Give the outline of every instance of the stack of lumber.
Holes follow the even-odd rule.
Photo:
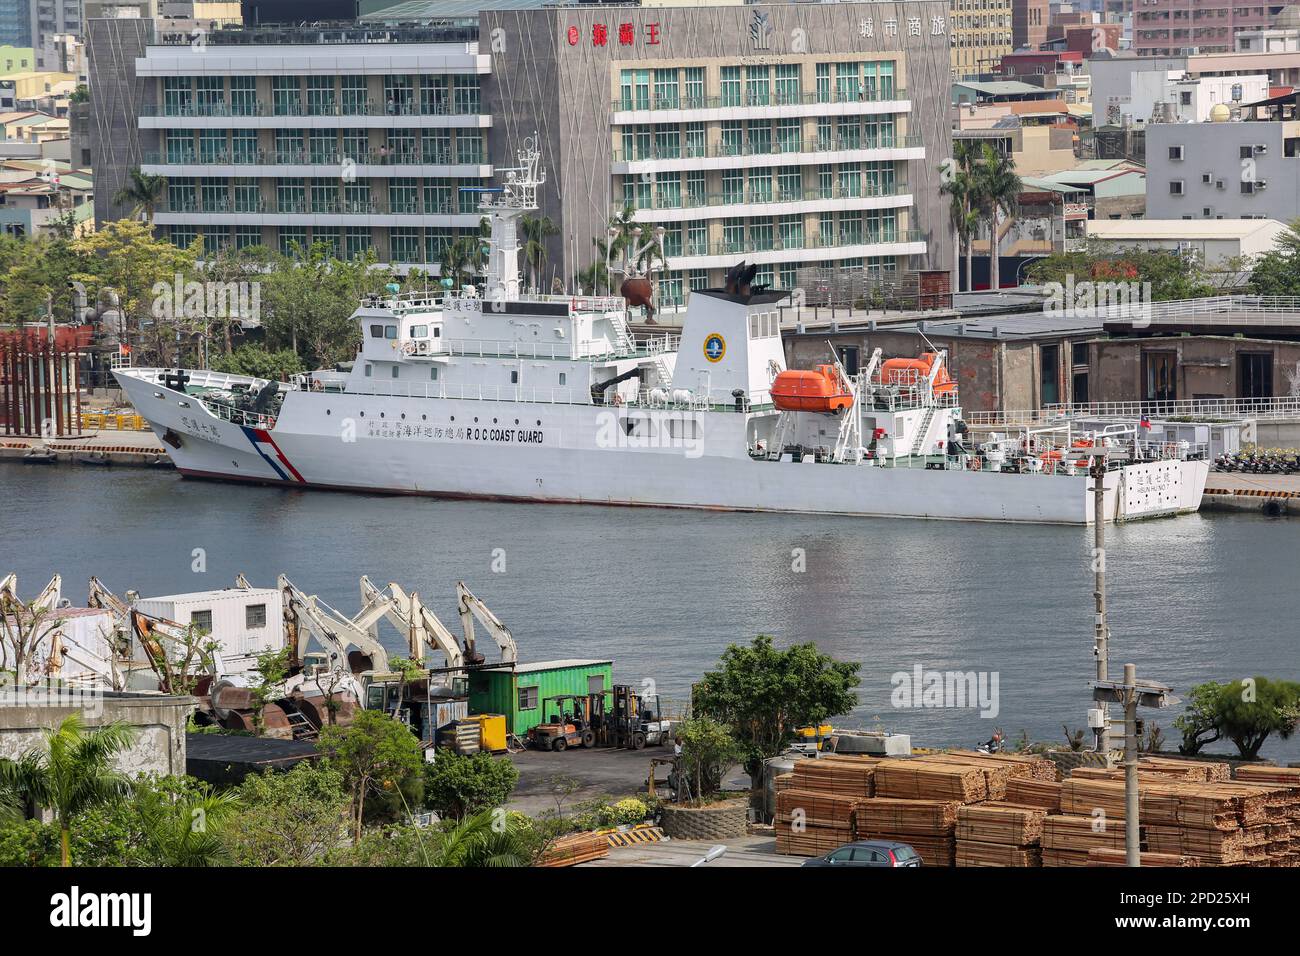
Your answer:
[[[1089,852],[1094,849],[1107,849],[1123,851],[1125,847],[1125,826],[1122,820],[1108,818],[1104,821],[1087,816],[1060,814],[1046,816],[1043,822],[1041,841],[1043,866],[1087,866]]]
[[[778,853],[793,855],[816,856],[829,852],[853,840],[855,811],[860,799],[856,796],[798,789],[784,789],[777,794],[777,807],[774,827],[776,835]]]
[[[1046,809],[1000,803],[986,803],[959,807],[956,831],[956,863],[960,866],[1041,866],[1041,840]]]
[[[574,833],[557,838],[543,854],[537,864],[541,867],[567,867],[609,856],[609,843],[605,834],[595,831]]]
[[[796,761],[794,765],[792,787],[799,790],[853,796],[861,798],[871,797],[874,792],[874,777],[880,761],[868,758],[828,757]]]
[[[1244,782],[1280,784],[1292,787],[1300,787],[1300,767],[1248,766],[1239,766],[1236,772],[1236,780]]]
[[[1191,781],[1216,782],[1231,780],[1231,769],[1229,764],[1225,762],[1194,761],[1175,758],[1150,755],[1139,757],[1139,769],[1164,773]]]
[[[1201,862],[1194,857],[1152,852],[1140,852],[1139,857],[1139,865],[1143,867],[1178,867],[1199,866]],[[1125,850],[1104,849],[1099,848],[1088,851],[1086,865],[1090,867],[1122,867],[1127,865],[1127,856]]]
[[[1007,783],[1006,802],[1015,805],[1041,808],[1050,813],[1059,813],[1061,809],[1061,783],[1033,778],[1012,778]]]
[[[945,800],[966,803],[980,802],[988,799],[988,787],[984,770],[957,763],[929,762],[919,760],[884,760],[875,766],[875,792],[877,796],[898,799],[923,800]]]
[[[955,829],[960,802],[955,800],[878,797],[858,802],[856,815],[855,838],[898,841],[910,845],[920,855],[923,866],[952,866],[955,862]]]

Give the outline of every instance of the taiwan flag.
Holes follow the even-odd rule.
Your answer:
[[[1139,427],[1143,430],[1148,432],[1151,428],[1151,423],[1148,415],[1144,413],[1141,417]]]

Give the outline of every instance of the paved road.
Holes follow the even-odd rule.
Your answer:
[[[1290,497],[1300,497],[1300,475],[1261,475],[1211,471],[1207,479],[1206,494],[1232,494],[1244,491],[1264,491]]]
[[[612,848],[608,857],[581,865],[592,867],[688,867],[696,864],[718,845],[699,841],[667,840],[663,842]],[[716,859],[699,865],[713,867],[796,867],[802,864],[804,858],[778,855],[775,851],[775,839],[770,836],[748,836],[726,841],[726,852]]]

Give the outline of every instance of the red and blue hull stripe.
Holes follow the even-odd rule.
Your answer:
[[[305,480],[283,453],[268,430],[241,425],[240,427],[255,449],[282,481],[305,484]]]

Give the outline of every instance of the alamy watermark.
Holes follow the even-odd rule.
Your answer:
[[[945,708],[960,709],[978,709],[980,718],[995,719],[999,712],[999,672],[949,671],[929,670],[919,663],[910,671],[895,672],[891,677],[891,704],[897,709]]]
[[[155,319],[166,320],[237,319],[257,321],[260,317],[261,282],[233,281],[229,282],[186,280],[178,271],[171,282],[160,280],[151,287],[153,298],[151,313]]]
[[[1152,289],[1150,282],[1086,281],[1076,282],[1073,274],[1067,274],[1065,283],[1053,282],[1045,283],[1044,314],[1074,318],[1121,318],[1131,321],[1135,327],[1145,327],[1151,321]]]

